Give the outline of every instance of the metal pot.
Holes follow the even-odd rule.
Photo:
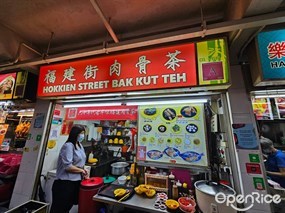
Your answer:
[[[205,180],[201,180],[194,183],[197,203],[202,212],[205,213],[217,212],[218,213],[236,213],[237,211],[230,206],[227,206],[226,203],[217,203],[215,200],[215,195],[220,192],[225,194],[226,195],[235,195],[236,193],[232,188],[223,184],[218,184],[215,182],[213,182]]]
[[[111,166],[112,167],[111,171],[112,175],[121,175],[125,173],[126,171],[127,173],[127,168],[129,165],[129,163],[123,162],[115,162],[117,163],[112,163]]]

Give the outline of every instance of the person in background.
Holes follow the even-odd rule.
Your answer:
[[[285,188],[285,152],[284,154],[281,150],[277,150],[273,145],[273,142],[269,139],[262,136],[261,135],[260,141],[263,154],[267,155],[267,159],[265,163],[266,172],[269,177],[274,181],[280,184],[281,187]]]
[[[87,171],[83,169],[86,161],[86,155],[82,144],[81,143],[85,137],[85,128],[81,125],[74,125],[71,129],[69,136],[67,140],[62,147],[60,151],[57,164],[56,179],[53,184],[52,189],[52,198],[51,213],[64,213],[69,212],[73,205],[77,205],[78,203],[80,184],[82,179],[86,177]]]

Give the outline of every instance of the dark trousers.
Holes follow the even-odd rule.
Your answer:
[[[80,186],[81,181],[58,180],[55,180],[52,187],[52,202],[51,209],[50,213],[68,213],[72,207],[73,205],[77,205],[78,203],[79,192]]]

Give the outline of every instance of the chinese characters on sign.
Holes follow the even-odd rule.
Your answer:
[[[137,106],[118,106],[114,107],[110,106],[105,106],[107,107],[89,107],[71,108],[67,109],[66,118],[66,120],[74,119],[79,120],[131,120],[137,120]]]
[[[45,66],[41,67],[39,80],[38,97],[46,97],[62,95],[89,94],[109,92],[117,92],[143,90],[166,88],[174,88],[194,86],[197,85],[196,74],[195,44],[184,44],[169,47],[159,48],[132,53],[128,53],[87,60],[75,61],[74,62]]]
[[[268,80],[273,80],[284,79],[285,77],[285,30],[275,30],[277,31],[273,31],[263,32],[259,33],[257,37],[259,51],[261,67],[262,69],[263,79]]]
[[[200,42],[197,43],[197,59],[198,63],[199,81],[199,85],[212,85],[224,83],[228,83],[229,79],[229,68],[227,54],[227,48],[226,43],[224,39],[215,39],[217,40],[212,40]]]

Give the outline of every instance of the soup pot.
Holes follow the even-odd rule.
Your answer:
[[[129,165],[129,163],[125,162],[115,162],[117,163],[112,163],[111,166],[112,167],[111,171],[112,175],[121,175],[125,173],[126,171],[127,173],[127,168]]]
[[[197,203],[199,207],[203,213],[209,213],[213,212],[222,213],[236,213],[237,211],[230,206],[227,206],[226,203],[217,203],[215,200],[215,195],[219,193],[223,193],[227,196],[228,195],[235,195],[236,193],[232,188],[223,184],[218,184],[218,183],[206,180],[199,180],[201,181],[196,181],[194,185],[195,186],[195,190]]]

